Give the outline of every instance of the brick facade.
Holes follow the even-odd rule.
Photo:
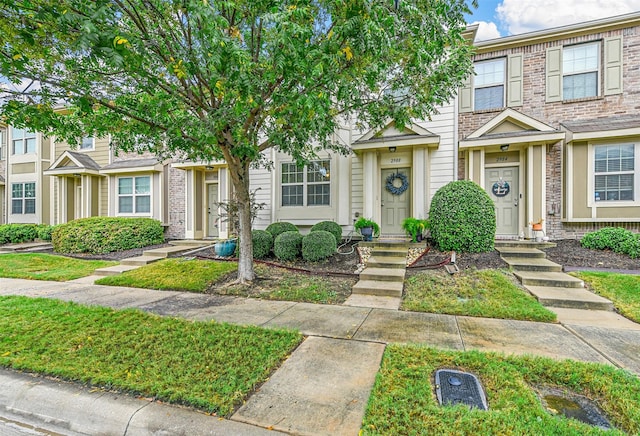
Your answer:
[[[486,50],[481,42],[473,61],[479,61],[522,54],[523,105],[510,108],[560,131],[565,130],[561,124],[565,122],[606,118],[622,118],[636,116],[640,113],[640,17],[632,24],[621,26],[610,25],[608,29],[591,33],[584,29],[571,33],[559,28],[557,36],[547,31],[543,38],[528,38],[524,34],[520,40],[508,36],[503,44],[498,40],[491,41]],[[548,103],[546,99],[546,57],[548,48],[597,41],[602,42],[607,38],[622,36],[623,80],[623,92],[615,95],[603,95],[603,43],[600,47],[599,96],[595,97]],[[546,163],[546,233],[553,239],[574,238],[581,237],[586,232],[608,225],[618,225],[640,231],[640,223],[607,223],[602,221],[595,223],[570,223],[562,220],[563,190],[563,150],[566,141],[560,141],[552,145],[547,144]],[[460,113],[458,134],[462,141],[502,112],[507,108],[498,108],[494,110]],[[462,151],[459,158],[459,177],[464,179],[466,154]]]

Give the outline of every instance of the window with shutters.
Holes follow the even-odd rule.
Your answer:
[[[505,87],[505,58],[491,60],[478,62],[474,63],[474,110],[480,110],[498,108],[504,107]]]
[[[594,147],[594,193],[595,201],[599,202],[618,201],[634,201],[635,197],[635,176],[636,156],[634,144],[623,144],[619,145],[600,145]]]
[[[599,94],[599,87],[600,43],[594,43],[582,44],[571,46],[567,46],[563,48],[562,57],[562,84],[563,99],[567,100],[598,96]]]

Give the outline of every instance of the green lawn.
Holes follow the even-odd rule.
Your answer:
[[[454,275],[450,275],[443,271],[432,270],[416,274],[408,278],[405,282],[405,296],[401,308],[404,310],[435,313],[486,317],[520,320],[551,322],[556,320],[556,315],[544,307],[533,297],[518,285],[512,275],[508,271],[486,269],[488,270],[468,270]]]
[[[237,262],[189,260],[178,258],[171,258],[152,263],[143,267],[118,275],[101,278],[94,283],[99,284],[165,290],[175,290],[197,292],[205,292],[210,285],[221,277],[237,269]]]
[[[589,289],[598,294],[612,301],[621,314],[634,321],[640,323],[640,276],[636,275],[632,275],[602,272],[584,272],[570,273],[583,280],[587,284]]]
[[[498,354],[474,352],[445,352],[415,345],[388,345],[384,355],[382,365],[370,398],[362,429],[363,435],[599,435],[612,435],[625,434],[620,431],[604,431],[561,415],[554,416],[543,407],[533,387],[541,386],[566,388],[595,400],[614,427],[630,434],[640,434],[640,380],[630,373],[605,365],[552,360],[547,358],[521,357],[506,357]],[[468,371],[477,376],[484,387],[489,407],[489,411],[470,410],[464,405],[440,407],[436,397],[433,382],[436,370],[444,368]]]
[[[257,279],[250,285],[231,285],[217,291],[221,294],[243,296],[273,300],[304,302],[327,304],[342,304],[351,293],[351,287],[357,282],[357,278],[334,277],[326,275],[311,275],[266,265],[256,264],[255,269]]]
[[[84,306],[52,300],[17,297],[0,297],[0,366],[48,374],[99,386],[122,390],[170,402],[189,405],[224,416],[229,416],[255,388],[265,381],[302,339],[300,335],[293,332],[164,318],[134,310],[117,311],[110,309]]]
[[[118,262],[94,260],[85,260],[46,254],[22,253],[20,254],[4,254],[0,255],[0,277],[38,280],[67,281],[91,275],[95,269],[116,265]]]

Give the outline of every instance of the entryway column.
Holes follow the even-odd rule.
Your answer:
[[[377,156],[375,152],[364,152],[363,157],[363,216],[372,219],[377,222],[380,222],[380,208],[375,206],[380,204],[379,199],[380,186],[379,182],[380,172],[378,167]]]

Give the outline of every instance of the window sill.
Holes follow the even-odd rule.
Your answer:
[[[562,104],[571,104],[584,102],[597,101],[602,100],[605,98],[602,96],[595,96],[591,97],[586,97],[574,99],[564,100],[562,100]]]
[[[471,113],[474,114],[484,114],[488,113],[501,112],[507,109],[507,107],[499,107],[497,108],[483,109],[479,110],[475,110]]]

